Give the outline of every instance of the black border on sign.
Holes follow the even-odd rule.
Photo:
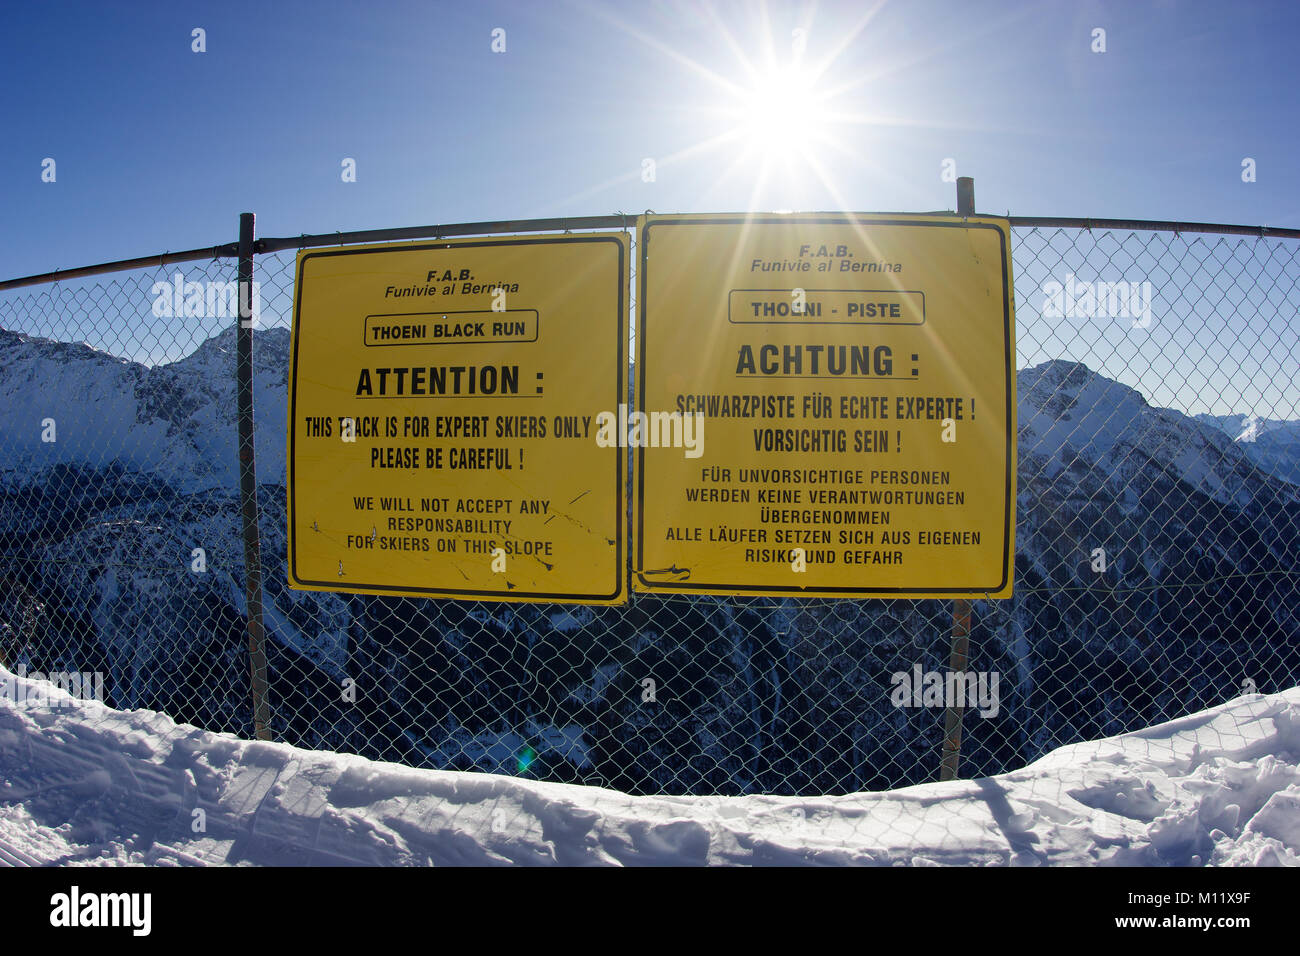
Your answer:
[[[796,585],[737,585],[647,580],[644,574],[644,450],[637,449],[636,568],[632,572],[649,591],[724,592],[738,595],[789,594],[796,591],[799,596],[824,597],[876,596],[902,598],[930,595],[980,596],[1003,590],[1009,582],[1010,543],[1014,519],[1012,500],[1014,441],[1013,428],[1014,361],[1011,338],[1011,301],[1007,278],[1010,270],[1007,233],[993,223],[973,222],[955,216],[952,221],[909,219],[874,219],[849,216],[735,216],[679,219],[647,216],[645,224],[639,231],[637,360],[638,408],[645,410],[645,353],[647,337],[647,309],[646,278],[650,228],[657,226],[780,224],[819,225],[936,227],[995,230],[999,237],[1004,315],[1005,419],[1005,466],[1002,577],[997,585],[985,587],[941,588],[800,587]]]
[[[292,362],[292,384],[289,399],[289,451],[286,468],[290,544],[287,564],[290,581],[306,589],[316,586],[330,590],[381,595],[491,599],[500,598],[551,600],[561,603],[587,600],[616,602],[626,596],[624,530],[626,519],[623,479],[626,463],[622,448],[614,448],[616,481],[615,510],[616,543],[614,551],[615,589],[608,594],[540,592],[520,589],[500,591],[448,588],[426,588],[349,582],[303,580],[296,572],[296,510],[293,492],[296,427],[296,393],[298,377],[298,337],[301,331],[301,302],[305,267],[308,259],[347,255],[502,246],[547,245],[562,243],[613,243],[618,249],[617,303],[616,332],[617,338],[616,395],[614,408],[626,400],[622,385],[628,364],[625,289],[627,270],[624,241],[614,236],[563,235],[550,237],[511,238],[463,242],[444,241],[396,246],[364,247],[305,253],[298,261],[293,319]]]

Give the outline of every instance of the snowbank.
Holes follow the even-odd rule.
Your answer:
[[[1300,687],[1275,695],[1252,695],[1139,732],[1062,748],[1021,770],[996,777],[837,797],[632,797],[608,790],[480,774],[415,770],[354,757],[207,733],[150,711],[116,711],[0,670],[0,864],[157,865],[276,864],[766,864],[987,865],[992,864],[1249,865],[1300,864]]]

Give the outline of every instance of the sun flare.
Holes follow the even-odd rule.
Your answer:
[[[820,201],[843,206],[847,201],[835,176],[847,160],[858,170],[877,171],[873,156],[865,149],[872,126],[899,125],[898,117],[864,113],[856,107],[845,108],[845,95],[864,87],[878,72],[847,76],[841,59],[883,7],[885,0],[865,4],[859,19],[849,27],[824,36],[815,31],[811,17],[787,33],[774,27],[765,9],[759,9],[754,23],[739,37],[714,16],[716,43],[708,48],[706,60],[732,61],[727,67],[717,67],[611,14],[610,22],[664,56],[699,84],[679,106],[680,115],[697,121],[698,137],[655,159],[655,170],[696,161],[707,154],[716,157],[717,175],[699,193],[702,202],[716,192],[733,192],[739,182],[749,191],[748,208],[800,205]],[[645,173],[643,169],[621,175],[566,198],[569,203]]]

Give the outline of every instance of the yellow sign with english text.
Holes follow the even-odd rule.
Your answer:
[[[626,600],[626,449],[595,440],[600,412],[613,417],[626,396],[629,243],[625,233],[587,233],[430,241],[303,251],[298,255],[290,369],[287,450],[289,585],[297,589],[465,599],[613,604]]]

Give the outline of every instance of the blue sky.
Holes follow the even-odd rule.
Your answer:
[[[235,240],[239,212],[254,211],[263,237],[484,220],[625,213],[772,210],[931,211],[955,206],[955,187],[943,178],[945,159],[976,180],[978,210],[998,214],[1165,219],[1300,227],[1300,100],[1294,81],[1300,2],[981,2],[977,0],[706,4],[692,0],[477,2],[69,2],[11,4],[0,37],[0,209],[0,279]],[[1151,333],[1113,328],[1098,340],[1036,321],[1032,296],[1017,301],[1021,364],[1071,357],[1142,389],[1153,401],[1193,410],[1298,418],[1295,268],[1274,248],[1259,271],[1240,274],[1228,302],[1159,302],[1182,287],[1157,288],[1157,305],[1179,314]],[[127,336],[106,322],[100,347],[149,362],[177,358],[196,344],[148,318]],[[1087,262],[1100,279],[1144,279],[1148,269],[1177,273],[1180,253],[1116,264],[1099,248]],[[1192,288],[1205,290],[1232,250],[1202,245],[1185,264],[1200,271]],[[771,104],[792,69],[807,91],[792,113],[753,111],[747,103]],[[1197,389],[1196,356],[1208,362],[1229,345],[1236,365],[1207,365],[1215,384]],[[1016,262],[1027,289],[1057,276],[1048,263]],[[83,317],[77,327],[35,325],[28,330],[57,337],[87,335]],[[191,51],[195,27],[206,31],[206,53]],[[57,181],[41,182],[45,158],[56,160]],[[356,160],[356,182],[343,182],[342,161]],[[1255,161],[1256,182],[1242,182],[1242,160]],[[1093,52],[1097,28],[1105,30],[1105,53]],[[505,52],[491,49],[497,29],[505,30]],[[1186,352],[1171,374],[1165,359]]]
[[[927,210],[952,207],[953,187],[939,176],[944,158],[975,179],[981,211],[1034,215],[1152,218],[1300,225],[1299,152],[1293,45],[1300,32],[1300,3],[1081,2],[719,3],[712,9],[684,0],[607,3],[130,2],[122,3],[25,3],[8,6],[0,42],[0,108],[6,135],[0,159],[0,200],[5,211],[0,257],[4,277],[233,240],[239,211],[258,212],[260,235],[276,235],[500,218],[761,208]],[[738,99],[719,80],[750,88],[745,65],[787,64],[795,28],[806,29],[805,65],[829,63],[813,85],[831,116],[820,138],[802,133],[823,175],[798,156],[755,189],[763,163],[735,140],[673,158],[735,127]],[[207,53],[191,52],[193,27],[207,30]],[[57,161],[57,183],[41,183],[41,160]],[[1241,182],[1242,158],[1257,160],[1257,182]],[[343,158],[357,160],[357,183],[341,182]],[[491,52],[491,30],[506,30],[506,53]],[[1106,29],[1106,53],[1091,52],[1093,28]],[[641,163],[656,159],[655,182],[642,182]]]

